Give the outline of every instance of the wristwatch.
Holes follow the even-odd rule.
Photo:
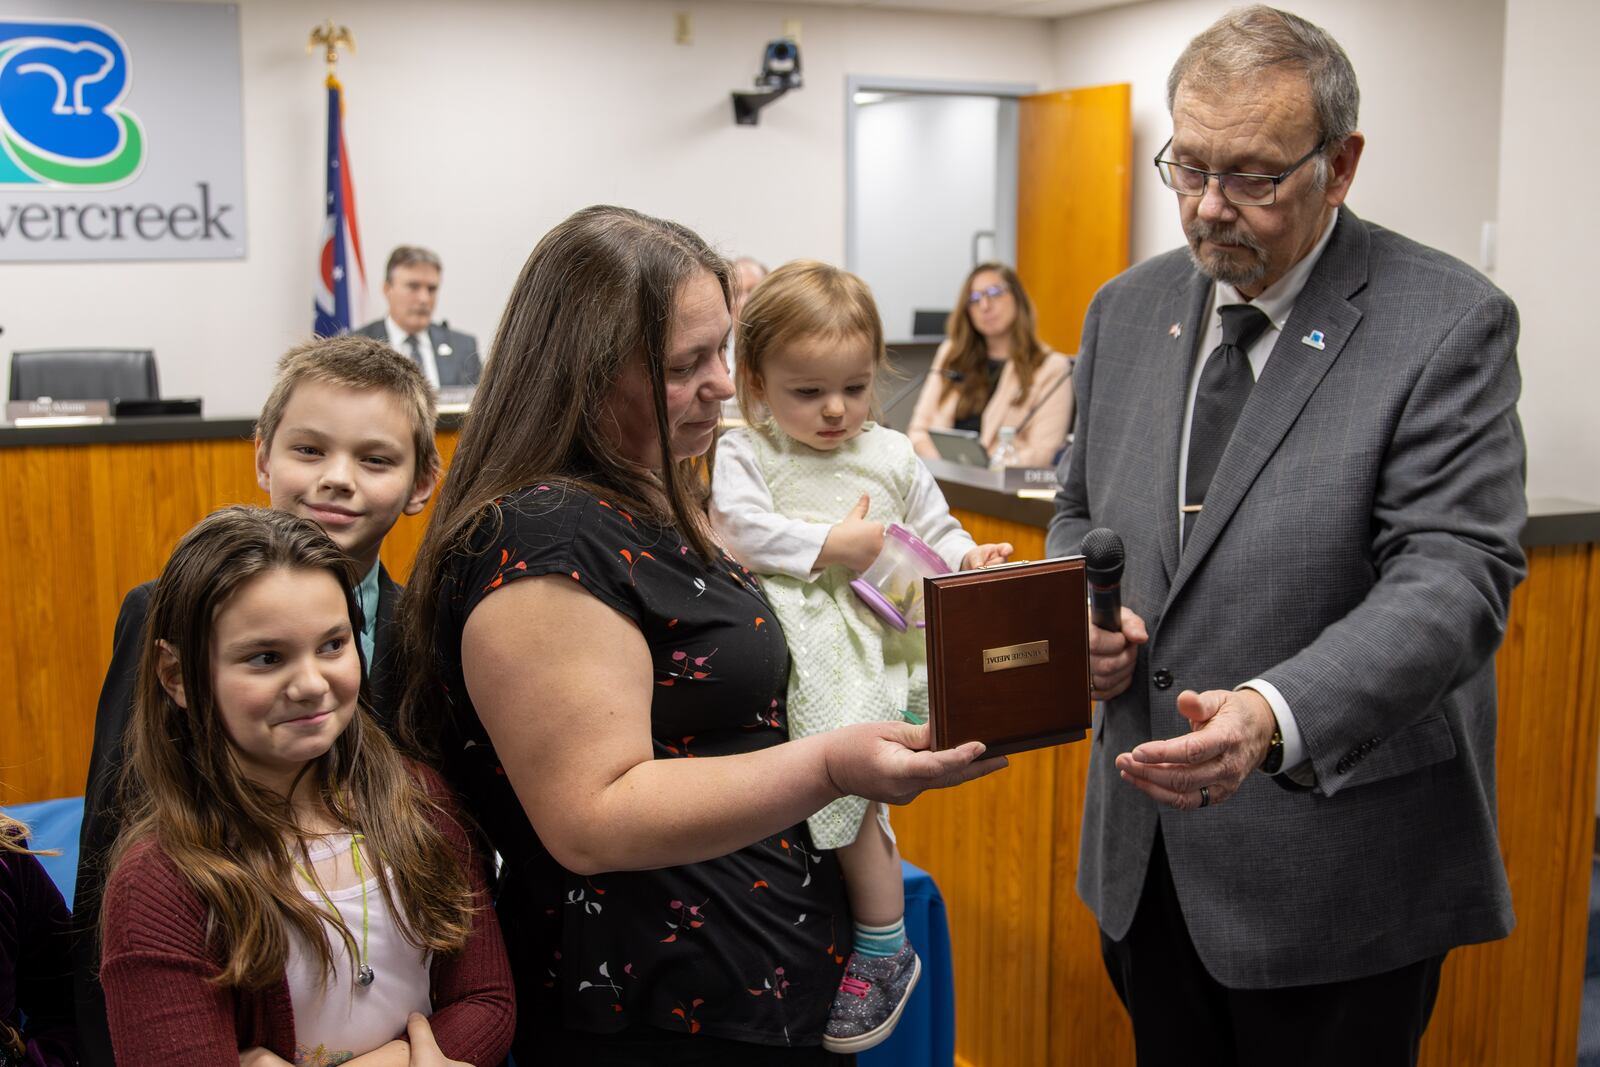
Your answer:
[[[1281,770],[1284,757],[1284,744],[1281,730],[1275,721],[1273,733],[1269,742],[1269,747],[1265,758],[1259,769],[1264,773],[1270,775],[1275,775]]]

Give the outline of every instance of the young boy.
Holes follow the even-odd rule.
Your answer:
[[[354,561],[363,578],[356,591],[365,622],[359,641],[378,719],[387,726],[393,711],[391,685],[398,634],[390,632],[401,587],[390,579],[378,558],[382,542],[401,514],[419,514],[437,485],[441,464],[434,437],[436,410],[433,392],[415,364],[380,341],[356,334],[305,342],[281,358],[275,383],[257,422],[255,460],[258,484],[269,494],[271,506],[317,522]],[[116,792],[125,756],[123,738],[132,713],[136,673],[154,581],[145,583],[127,593],[115,627],[112,658],[98,705],[81,836],[74,919],[78,935],[74,961],[80,1062],[88,1067],[114,1067],[97,972],[99,899],[104,883],[104,865],[122,823]]]

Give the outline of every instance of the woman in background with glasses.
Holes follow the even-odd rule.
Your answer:
[[[991,262],[977,265],[964,281],[946,327],[947,337],[937,352],[907,430],[919,456],[939,458],[929,429],[954,429],[978,432],[981,443],[992,455],[1004,429],[1013,429],[1015,456],[1008,461],[1013,466],[1053,466],[1071,427],[1073,413],[1072,362],[1052,350],[1037,337],[1033,308],[1015,272],[1007,265]]]

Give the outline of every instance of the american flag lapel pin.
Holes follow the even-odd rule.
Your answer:
[[[1182,330],[1182,326],[1181,322],[1174,322],[1169,328],[1168,332],[1170,337],[1177,340],[1181,336]]]
[[[1320,330],[1313,329],[1305,336],[1301,340],[1302,344],[1320,351],[1325,349],[1325,334]]]

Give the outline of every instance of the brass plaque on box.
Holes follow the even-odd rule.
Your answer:
[[[982,650],[984,673],[1014,669],[1048,663],[1050,642],[1047,640],[1036,641]]]
[[[1090,726],[1092,705],[1089,676],[1086,562],[1079,557],[998,566],[924,579],[930,722],[934,749],[947,749],[975,739],[987,745],[987,755],[1002,755],[1080,740]]]

